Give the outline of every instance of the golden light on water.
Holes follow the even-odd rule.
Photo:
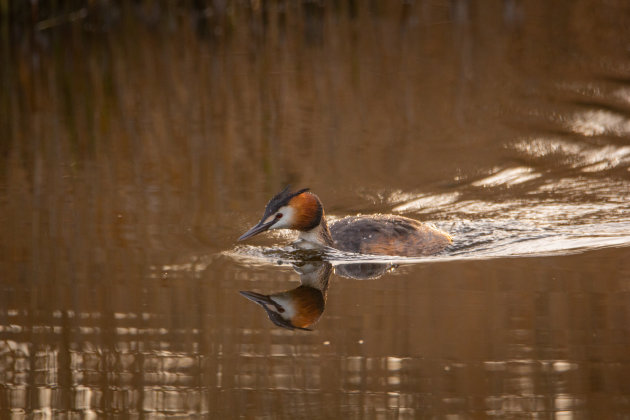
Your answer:
[[[420,2],[180,2],[176,4],[92,2],[9,2],[0,12],[0,269],[0,418],[336,418],[629,417],[630,331],[629,293],[630,197],[629,103],[627,41],[630,37],[627,1]],[[436,225],[453,236],[454,244],[438,255],[414,258],[294,251],[295,232],[268,232],[241,244],[235,239],[259,220],[269,198],[288,184],[316,192],[330,221],[354,214],[395,213]],[[271,294],[303,287],[314,288],[319,311],[307,331],[281,328],[260,305],[243,298],[242,291]]]

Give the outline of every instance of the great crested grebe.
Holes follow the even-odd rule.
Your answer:
[[[299,231],[299,236],[295,246],[304,249],[314,249],[331,247],[339,250],[364,254],[402,256],[424,256],[434,254],[441,251],[452,243],[450,235],[434,227],[406,217],[380,214],[364,216],[350,216],[334,221],[329,226],[326,220],[323,207],[318,197],[306,188],[292,193],[288,186],[269,201],[260,222],[237,239],[241,241],[271,229],[291,229]]]

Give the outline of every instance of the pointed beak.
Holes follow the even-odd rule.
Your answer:
[[[249,238],[254,236],[269,229],[272,225],[276,223],[277,219],[274,219],[269,222],[265,223],[262,221],[260,222],[238,238],[238,241],[242,241]]]
[[[265,295],[250,291],[240,291],[239,293],[243,296],[254,302],[264,306],[265,304],[276,305],[271,299],[268,295]]]

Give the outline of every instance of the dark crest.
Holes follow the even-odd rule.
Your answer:
[[[290,184],[279,193],[272,198],[267,204],[263,218],[263,220],[272,214],[276,212],[282,207],[288,204],[292,198],[309,190],[309,188],[305,188],[297,191],[298,192],[290,192]]]

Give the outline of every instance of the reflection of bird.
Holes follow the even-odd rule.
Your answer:
[[[394,264],[376,263],[360,263],[354,264],[340,264],[335,266],[335,274],[348,278],[362,280],[378,279],[379,278],[389,271],[393,271],[398,266]]]
[[[300,274],[301,285],[294,289],[282,292],[267,295],[250,291],[241,291],[240,293],[247,298],[261,305],[264,309],[273,323],[283,328],[309,330],[309,326],[319,320],[325,308],[326,294],[332,269],[331,265],[326,262],[316,262],[294,267]]]
[[[323,312],[325,304],[323,294],[317,289],[306,286],[300,286],[296,288],[288,291],[266,295],[250,291],[241,291],[240,293],[247,298],[261,305],[266,311],[269,317],[276,325],[290,329],[308,329],[307,327],[317,321]]]
[[[326,221],[323,207],[318,197],[304,189],[291,193],[287,187],[271,199],[267,205],[261,221],[238,239],[243,240],[270,229],[292,229],[300,231],[297,246],[303,248],[316,248],[331,247],[344,251],[368,254],[408,256],[420,256],[433,254],[442,250],[452,243],[451,237],[446,233],[431,226],[409,218],[393,215],[350,216],[336,221],[329,226]]]

